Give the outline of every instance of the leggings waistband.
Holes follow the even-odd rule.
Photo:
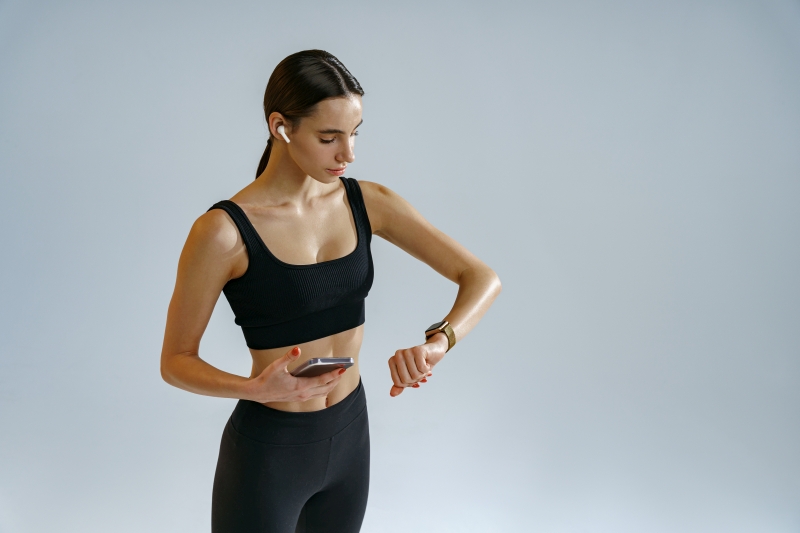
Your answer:
[[[358,386],[340,402],[321,410],[306,412],[292,412],[277,410],[256,402],[245,400],[238,401],[230,418],[230,423],[236,431],[245,436],[264,443],[281,445],[306,444],[329,438],[342,430],[360,415],[366,407],[366,398],[361,378]]]

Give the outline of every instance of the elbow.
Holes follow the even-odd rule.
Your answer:
[[[162,355],[160,366],[160,373],[163,380],[167,383],[174,386],[174,380],[172,375],[167,364],[167,359]]]
[[[182,378],[189,369],[183,368],[183,362],[188,355],[190,359],[197,356],[197,352],[183,352],[181,353],[162,353],[161,359],[160,370],[162,379],[167,383],[175,387],[182,389],[186,387],[183,385],[184,381]]]
[[[499,277],[496,272],[485,264],[481,264],[478,266],[464,269],[459,275],[457,279],[457,283],[460,287],[465,283],[474,284],[483,292],[488,295],[493,299],[502,291],[502,285]]]
[[[501,291],[502,293],[502,284],[499,277],[496,272],[492,271],[493,277],[493,281],[492,286],[494,294],[495,297],[500,294]]]

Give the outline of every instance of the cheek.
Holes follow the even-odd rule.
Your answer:
[[[307,143],[302,145],[298,144],[295,153],[297,158],[301,161],[307,163],[311,163],[319,158],[319,152],[318,148],[311,143]]]
[[[326,145],[318,142],[313,142],[302,146],[297,145],[296,157],[296,161],[299,165],[307,170],[311,170],[315,168],[323,167],[328,168],[335,155],[334,150],[330,145]]]

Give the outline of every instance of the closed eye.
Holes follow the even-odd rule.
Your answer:
[[[329,139],[320,139],[320,142],[325,144],[329,144],[335,141],[336,137]],[[359,135],[359,133],[360,132],[356,131],[351,134],[351,137]]]

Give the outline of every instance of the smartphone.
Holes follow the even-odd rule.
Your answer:
[[[348,368],[354,364],[354,359],[349,356],[344,358],[311,358],[290,373],[296,377],[314,377],[339,368]]]

